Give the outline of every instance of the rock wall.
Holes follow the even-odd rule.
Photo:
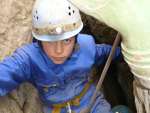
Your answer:
[[[28,83],[25,83],[23,84],[19,87],[11,92],[11,93],[6,96],[2,97],[0,97],[0,113],[43,113],[42,108],[42,104],[40,100],[39,99],[37,91],[32,85]]]
[[[4,57],[10,55],[16,48],[21,46],[22,45],[31,41],[32,40],[31,35],[31,11],[34,0],[0,0],[0,60],[4,59]],[[23,84],[18,88],[6,96],[2,97],[0,97],[0,113],[42,113],[41,104],[38,97],[37,92],[32,85],[31,85],[27,83]]]
[[[0,0],[0,59],[2,59],[6,56],[10,54],[18,47],[25,43],[29,42],[31,39],[31,11],[34,0]]]

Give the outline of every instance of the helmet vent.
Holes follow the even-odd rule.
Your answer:
[[[37,18],[36,16],[37,20],[39,19],[38,15]]]
[[[73,13],[74,15],[75,11],[76,10],[72,10],[72,13],[71,14],[71,9],[72,9],[71,6],[68,6],[68,8],[70,11],[68,14],[70,17],[72,14]]]
[[[75,13],[75,10],[73,10],[73,13]]]
[[[34,17],[37,21],[39,18],[37,15],[38,11],[36,9]]]
[[[70,15],[68,16],[71,16],[71,12],[67,13]]]
[[[69,5],[68,7],[69,11],[71,8]]]
[[[34,15],[34,17],[37,21],[39,18],[39,17]]]

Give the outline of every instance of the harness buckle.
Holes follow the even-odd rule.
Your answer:
[[[68,102],[66,107],[67,109],[67,113],[72,113],[71,107],[69,102]]]

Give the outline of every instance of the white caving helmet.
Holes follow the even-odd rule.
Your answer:
[[[35,39],[42,41],[55,41],[67,39],[76,35],[82,30],[83,26],[83,25],[80,14],[78,9],[66,0],[36,0],[36,1],[33,8],[32,17],[32,34]]]

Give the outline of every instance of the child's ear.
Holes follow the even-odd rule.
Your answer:
[[[78,51],[80,48],[79,44],[77,43],[75,43],[74,50],[74,51]]]

